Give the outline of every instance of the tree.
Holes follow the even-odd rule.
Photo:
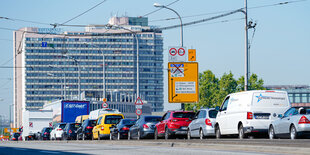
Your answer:
[[[260,78],[259,80],[258,77],[256,74],[252,74],[248,80],[248,90],[265,90],[267,89],[263,87],[264,81]],[[237,84],[238,82],[237,90],[238,92],[243,91],[244,91],[244,76],[242,76],[238,79]]]
[[[219,82],[219,93],[217,93],[217,101],[215,106],[220,106],[225,97],[229,94],[232,93],[236,92],[237,88],[237,81],[233,78],[233,74],[231,72],[228,74],[224,73],[224,74],[221,78]]]

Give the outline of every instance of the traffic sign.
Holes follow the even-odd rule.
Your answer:
[[[170,62],[187,62],[187,55],[188,55],[186,51],[186,47],[169,47],[169,51],[168,60]]]
[[[142,113],[142,109],[136,109],[136,115],[140,116]]]
[[[168,99],[169,103],[187,103],[198,102],[199,98],[198,87],[198,63],[196,62],[169,62],[168,65],[169,70],[168,71]]]
[[[29,122],[29,127],[33,127],[33,122]]]
[[[49,127],[52,127],[53,126],[53,122],[50,122],[49,125]]]
[[[188,52],[188,61],[196,61],[196,49],[189,49]]]
[[[137,97],[135,104],[136,105],[143,105],[143,103],[140,97]]]
[[[103,102],[102,105],[103,108],[108,108],[108,104],[105,102]]]
[[[103,98],[103,102],[106,102],[108,100],[105,98]]]

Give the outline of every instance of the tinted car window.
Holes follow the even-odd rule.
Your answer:
[[[135,124],[136,120],[132,119],[133,120],[123,120],[123,122],[122,123],[126,125],[131,125]]]
[[[115,115],[117,116],[113,115],[109,115],[105,117],[105,124],[117,124],[122,118],[123,120],[123,117],[118,115],[119,116]]]
[[[13,133],[13,137],[15,137],[15,138],[20,136],[20,134],[18,133]]]
[[[190,112],[186,113],[182,112],[175,112],[177,113],[173,113],[173,117],[176,118],[194,118],[195,114],[194,112]]]
[[[46,127],[45,132],[51,132],[52,130],[52,128],[47,128]]]
[[[88,122],[88,126],[95,126],[96,124],[96,120],[89,120]]]
[[[59,127],[63,129],[65,128],[66,124],[60,124]]]
[[[161,117],[145,117],[145,122],[157,122],[161,121]]]
[[[214,110],[210,110],[209,113],[209,118],[216,118],[218,111]]]
[[[70,124],[70,128],[75,129],[79,128],[80,126],[80,124],[78,123],[73,123],[75,124]]]
[[[294,108],[291,108],[285,112],[284,117],[292,116],[293,115],[297,115],[298,114],[298,110]]]

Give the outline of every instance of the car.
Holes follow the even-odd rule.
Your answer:
[[[67,123],[64,129],[63,130],[62,139],[65,140],[76,140],[77,138],[77,130],[81,125],[81,123]]]
[[[50,140],[50,132],[52,131],[52,127],[44,127],[40,133],[39,138],[39,140]]]
[[[94,119],[86,119],[82,124],[77,130],[77,140],[83,139],[82,140],[88,139],[92,139],[92,132],[93,128],[96,124],[96,120]]]
[[[263,90],[254,90],[250,91],[247,91],[235,93],[227,95],[219,110],[217,114],[215,128],[215,132],[216,138],[220,138],[224,135],[234,136],[237,135],[240,140],[249,136],[251,137],[259,135],[262,136],[268,136],[268,131],[269,125],[273,120],[277,119],[278,114],[283,114],[286,110],[290,108],[290,105],[288,97],[287,92],[283,91]]]
[[[309,136],[310,134],[310,114],[303,108],[299,108],[299,109],[292,107],[285,112],[284,115],[279,115],[279,119],[276,120],[271,123],[269,127],[269,138],[272,139],[279,137],[280,138],[291,138],[289,139],[303,138],[303,136]]]
[[[19,133],[13,133],[12,137],[11,138],[12,141],[18,141],[21,134]]]
[[[122,119],[124,119],[124,115],[123,114],[115,113],[106,113],[108,114],[103,114],[99,116],[96,123],[97,123],[95,127],[93,129],[93,139],[101,140],[103,138],[109,139],[110,135],[110,128],[114,125],[115,125]]]
[[[56,124],[53,128],[53,129],[50,134],[50,140],[55,140],[60,139],[58,140],[62,139],[63,129],[65,128],[66,124],[67,123],[60,123]]]
[[[189,123],[187,134],[187,138],[190,139],[193,137],[198,137],[201,139],[205,138],[207,136],[215,136],[215,132],[214,127],[216,120],[216,116],[218,112],[215,108],[209,108],[207,109],[200,109],[196,114],[196,115],[190,124]]]
[[[131,128],[130,126],[128,138],[129,139],[135,138],[139,140],[143,138],[149,138],[154,137],[155,127],[156,124],[160,121],[161,121],[161,116],[141,116],[137,121]]]
[[[121,119],[119,123],[111,127],[110,138],[110,140],[112,140],[116,138],[117,138],[117,140],[123,139],[124,138],[128,138],[128,136],[129,128],[135,124],[137,120],[135,119]]]
[[[165,113],[161,119],[161,121],[156,124],[154,135],[154,139],[158,139],[160,137],[164,137],[165,139],[169,139],[175,136],[186,136],[187,134],[188,126],[191,122],[195,115],[195,112],[189,111],[169,111]]]

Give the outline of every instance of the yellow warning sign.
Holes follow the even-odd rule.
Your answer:
[[[168,99],[169,103],[187,103],[198,102],[199,98],[198,93],[199,95],[198,88],[198,63],[196,62],[169,62],[168,65]]]
[[[196,61],[196,49],[188,49],[188,61]]]

